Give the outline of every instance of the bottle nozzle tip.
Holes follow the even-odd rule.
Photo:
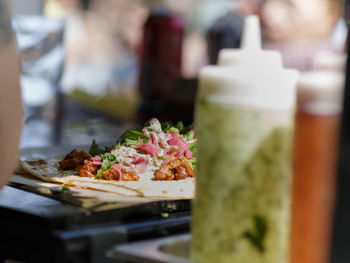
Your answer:
[[[241,47],[241,48],[245,48],[254,49],[258,50],[261,49],[261,35],[259,17],[256,15],[250,15],[245,18],[245,20],[242,34]]]

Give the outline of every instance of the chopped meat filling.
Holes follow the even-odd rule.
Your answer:
[[[188,177],[194,177],[194,173],[190,166],[189,165],[186,158],[182,158],[182,160],[176,157],[171,157],[168,162],[164,164],[158,169],[154,172],[154,179],[157,180],[178,180],[185,179]]]
[[[113,168],[110,168],[103,172],[102,173],[102,178],[106,180],[128,181],[137,181],[139,180],[139,176],[137,175],[136,171],[128,171],[124,168],[123,167],[120,171]],[[77,169],[79,176],[84,177],[90,177],[94,178],[95,177],[100,166],[90,161],[89,161],[78,167]]]
[[[132,181],[138,181],[139,179],[139,177],[135,171],[129,171],[127,172],[124,167],[120,172],[112,168],[111,168],[107,170],[103,172],[102,171],[102,175],[105,180]]]
[[[91,158],[90,154],[84,151],[78,151],[75,149],[73,150],[65,156],[63,160],[59,162],[59,169],[64,170],[73,170],[82,165],[83,165],[85,160],[91,160]]]
[[[78,166],[77,169],[79,176],[84,177],[95,177],[96,174],[99,167],[91,162],[87,162],[82,165]]]
[[[125,181],[138,181],[139,179],[139,177],[135,171],[131,171],[129,172],[124,173],[126,174],[122,174],[122,179],[120,180]]]

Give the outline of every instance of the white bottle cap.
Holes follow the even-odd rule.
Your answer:
[[[242,49],[235,50],[231,55],[237,63],[226,66],[205,66],[200,72],[199,77],[200,81],[199,86],[198,97],[207,99],[217,103],[229,103],[250,105],[280,109],[290,109],[295,106],[296,98],[295,92],[298,75],[297,71],[283,68],[280,53],[276,51],[268,52],[261,49],[260,30],[259,21],[257,16],[248,16],[246,19],[242,43]],[[224,56],[225,52],[223,52],[221,58],[224,60],[231,56]]]
[[[268,50],[262,50],[261,39],[261,34],[259,20],[258,16],[254,15],[250,15],[245,18],[244,26],[242,34],[241,44],[240,49],[222,49],[219,53],[218,61],[218,65],[226,66],[229,65],[239,65],[245,63],[250,63],[254,60],[255,64],[264,64],[264,66],[282,68],[282,58],[280,53],[276,51]]]
[[[326,71],[328,70],[332,71],[345,72],[346,66],[347,54],[345,53],[339,53],[328,51],[322,51],[318,53],[317,53],[313,63],[314,69],[315,70],[321,70]]]
[[[345,84],[345,74],[340,72],[330,71],[314,71],[310,72],[304,72],[300,75],[297,86],[297,110],[311,114],[326,115],[339,114],[342,110],[343,93]]]
[[[235,67],[234,72],[232,67],[208,66],[202,68],[199,74],[199,84],[198,99],[204,98],[213,103],[218,103],[244,105],[254,106],[262,108],[278,109],[292,109],[295,105],[295,89],[298,73],[293,70],[280,70],[277,75],[275,71],[267,71],[261,70],[260,73],[256,71],[252,74],[249,67]]]

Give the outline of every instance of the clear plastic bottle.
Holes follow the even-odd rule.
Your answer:
[[[335,194],[336,172],[339,133],[342,105],[342,96],[344,85],[344,74],[339,72],[316,71],[302,73],[298,82],[297,95],[297,109],[295,119],[293,177],[291,235],[291,263],[325,263],[329,262],[330,245]]]
[[[298,73],[275,66],[269,66],[267,61],[256,61],[250,54],[264,52],[255,44],[256,49],[246,53],[249,58],[242,56],[237,64],[231,67],[208,66],[202,69],[199,78],[199,90],[196,105],[195,119],[198,138],[198,159],[196,185],[196,196],[193,202],[191,257],[194,262],[199,263],[215,262],[226,263],[284,263],[288,261],[291,171],[291,160],[290,156],[292,124],[295,100],[295,85]]]

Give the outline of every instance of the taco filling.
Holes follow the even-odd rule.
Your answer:
[[[76,170],[81,177],[89,177],[104,180],[129,181],[137,181],[141,178],[139,177],[149,173],[153,174],[153,180],[179,180],[194,177],[194,168],[196,161],[196,141],[194,128],[188,127],[184,128],[181,122],[174,125],[170,123],[161,123],[154,117],[140,129],[128,130],[123,134],[114,147],[109,147],[103,150],[101,150],[94,140],[88,152],[74,150],[66,155],[59,163],[59,170]]]

